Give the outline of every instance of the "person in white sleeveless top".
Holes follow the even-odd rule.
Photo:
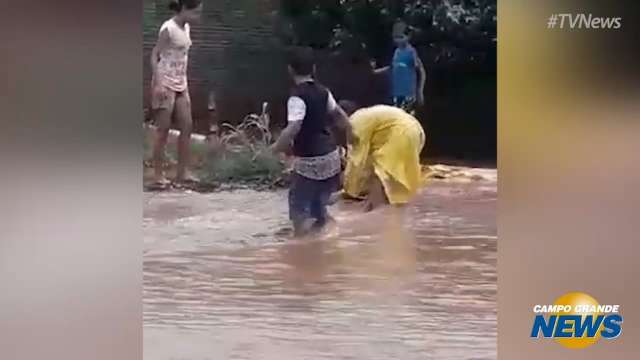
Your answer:
[[[174,11],[175,15],[161,26],[157,42],[151,54],[152,81],[151,88],[151,103],[157,128],[157,136],[153,151],[153,163],[156,182],[160,185],[169,184],[163,172],[164,153],[173,116],[181,130],[178,142],[178,163],[176,181],[180,182],[195,180],[192,175],[188,174],[189,155],[190,149],[189,144],[192,128],[191,103],[188,90],[187,77],[188,54],[191,43],[189,23],[194,23],[200,20],[202,9],[202,0],[172,0],[169,4],[170,9]]]

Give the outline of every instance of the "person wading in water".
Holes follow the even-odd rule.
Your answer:
[[[335,127],[345,134],[347,140],[351,139],[351,130],[347,116],[338,105],[331,92],[314,79],[315,67],[313,49],[304,47],[293,50],[289,63],[289,71],[294,83],[287,105],[288,124],[271,148],[274,153],[285,153],[292,145],[292,151],[295,158],[289,193],[289,213],[294,229],[294,236],[302,236],[322,229],[330,218],[327,211],[327,206],[333,192],[338,188],[341,169],[341,154],[331,129]]]

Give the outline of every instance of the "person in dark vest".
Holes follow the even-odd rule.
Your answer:
[[[331,129],[337,128],[344,133],[347,142],[351,139],[351,128],[347,116],[339,106],[329,90],[314,79],[315,67],[313,49],[304,47],[294,49],[290,56],[288,69],[294,83],[287,105],[288,124],[271,148],[274,153],[284,153],[290,150],[294,157],[293,170],[289,194],[289,215],[294,227],[294,236],[302,236],[322,229],[327,223],[329,219],[327,207],[331,194],[338,188],[341,169],[341,154]]]

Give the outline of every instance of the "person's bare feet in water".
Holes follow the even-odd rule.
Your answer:
[[[170,181],[167,179],[162,171],[155,173],[153,182],[150,187],[157,188],[165,188],[170,185]]]
[[[179,184],[191,184],[199,182],[199,179],[189,172],[185,171],[186,172],[177,175],[175,179],[175,182]]]
[[[375,207],[374,203],[367,199],[367,200],[364,201],[363,207],[363,211],[366,212],[370,212],[374,210],[376,206]]]
[[[383,205],[390,204],[387,197],[382,183],[377,176],[373,176],[369,183],[368,193],[364,205],[364,211],[369,212]]]

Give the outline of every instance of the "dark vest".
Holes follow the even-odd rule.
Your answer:
[[[311,81],[295,86],[291,95],[299,97],[303,100],[306,106],[306,114],[299,132],[294,140],[293,151],[294,155],[300,157],[312,157],[324,155],[336,150],[337,146],[330,130],[332,120],[330,115],[327,110],[327,106],[329,91],[321,85]]]

